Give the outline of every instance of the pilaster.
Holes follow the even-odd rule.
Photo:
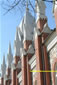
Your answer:
[[[41,36],[39,34],[35,39],[35,49],[36,61],[36,70],[41,71],[39,70],[43,70],[42,57],[42,52],[41,48],[42,44],[41,43]],[[44,85],[43,73],[42,72],[38,72],[37,75],[37,85],[39,84],[40,85]]]

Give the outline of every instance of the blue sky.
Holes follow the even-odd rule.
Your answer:
[[[14,44],[14,40],[15,36],[16,28],[19,24],[22,18],[21,13],[20,15],[20,11],[19,13],[18,10],[11,11],[11,12],[5,15],[2,14],[5,12],[1,7],[0,5],[0,68],[1,66],[3,55],[4,53],[6,58],[7,56],[7,55],[9,40],[11,42],[12,50],[13,53],[15,51],[13,50],[14,48],[13,49]],[[48,21],[48,24],[51,29],[53,29],[55,26],[55,22],[52,12],[52,4],[50,3],[46,3],[47,8],[46,9],[46,13]],[[22,14],[23,16],[23,13]]]

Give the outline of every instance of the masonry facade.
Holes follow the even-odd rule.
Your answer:
[[[56,71],[57,69],[57,6],[55,3],[54,8],[54,13],[56,25],[56,29],[52,30],[49,28],[46,15],[45,14],[46,5],[45,5],[44,1],[40,0],[39,0],[37,4],[37,0],[35,1],[36,7],[36,13],[37,17],[35,21],[35,19],[31,14],[29,11],[28,7],[27,6],[25,14],[20,24],[16,29],[16,33],[14,43],[14,55],[13,57],[11,49],[11,45],[9,42],[9,45],[7,57],[7,66],[6,68],[5,60],[5,56],[3,56],[3,62],[1,66],[1,75],[0,84],[3,85],[57,85],[57,72],[40,72],[43,71],[51,71],[49,70]],[[54,2],[57,3],[57,1]],[[43,15],[41,14],[42,12],[43,14]],[[34,72],[31,72],[32,71]]]

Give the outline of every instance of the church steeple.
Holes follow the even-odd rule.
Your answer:
[[[1,66],[1,77],[5,77],[4,76],[6,72],[6,67],[5,58],[5,54],[3,57],[3,62]]]
[[[10,68],[11,66],[12,60],[13,62],[13,57],[11,47],[11,43],[9,43],[9,45],[7,57],[7,67]]]

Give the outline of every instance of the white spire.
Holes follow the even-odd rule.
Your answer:
[[[24,33],[24,41],[27,40],[32,40],[33,36],[33,31],[35,24],[35,19],[31,14],[29,11],[26,11],[24,18],[24,22],[23,24],[24,26],[23,27],[24,31],[23,29]]]
[[[33,36],[33,32],[35,25],[35,19],[31,14],[29,11],[29,10],[26,9],[25,15],[24,16],[19,26],[20,33],[23,38],[23,42],[26,40],[32,40]],[[28,5],[28,0],[27,3]],[[27,6],[27,8],[28,8],[28,7]]]
[[[9,45],[7,57],[7,67],[10,68],[11,66],[12,60],[13,62],[13,57],[11,49],[11,44],[9,42]]]
[[[39,18],[43,18],[41,19],[46,18],[45,14],[45,10],[46,6],[44,1],[42,0],[36,0],[35,3],[35,7],[37,15],[37,20],[36,20],[37,22]]]
[[[5,77],[4,76],[6,72],[6,67],[5,58],[5,54],[3,57],[3,62],[1,66],[1,77]]]
[[[16,56],[20,56],[20,52],[21,42],[19,38],[19,34],[18,36],[19,31],[17,27],[16,32],[16,34],[14,44],[14,51],[15,51],[14,55]]]

